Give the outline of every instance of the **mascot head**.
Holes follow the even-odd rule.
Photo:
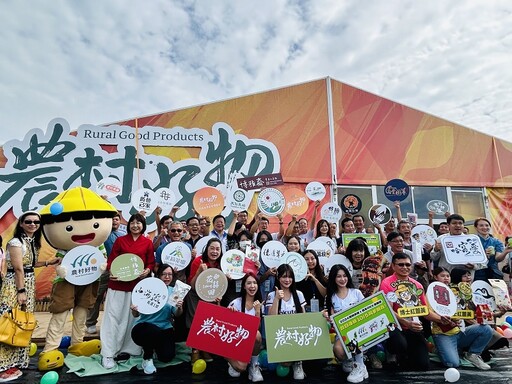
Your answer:
[[[111,231],[112,225],[112,219],[117,213],[116,208],[97,194],[83,187],[76,187],[61,193],[40,211],[43,228],[43,233],[48,243],[56,249],[68,251],[78,246],[83,245],[100,246],[108,237]]]

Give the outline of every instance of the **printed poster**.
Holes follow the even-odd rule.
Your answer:
[[[321,312],[307,313],[283,315],[274,315],[266,316],[264,321],[266,337],[268,358],[268,362],[273,363],[321,359],[329,359],[333,357],[332,347],[329,334],[329,325]]]
[[[251,356],[260,323],[260,318],[258,317],[235,311],[216,305],[199,301],[193,320],[186,343],[190,347],[224,357],[246,362],[250,361]]]

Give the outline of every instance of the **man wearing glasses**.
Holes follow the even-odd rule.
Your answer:
[[[442,322],[441,317],[433,312],[423,316],[406,317],[399,317],[399,308],[426,307],[427,303],[422,285],[420,283],[409,276],[413,264],[411,257],[407,254],[400,252],[396,252],[392,257],[392,265],[393,274],[382,280],[380,288],[385,294],[393,308],[396,317],[402,329],[401,331],[397,328],[390,332],[390,337],[386,342],[386,348],[390,355],[395,355],[398,360],[398,364],[403,368],[415,370],[425,371],[429,369],[429,354],[424,332],[424,327],[419,317],[423,317],[426,321]]]

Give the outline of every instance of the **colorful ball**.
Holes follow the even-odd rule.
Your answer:
[[[276,372],[277,376],[281,377],[285,377],[286,376],[289,374],[290,370],[289,366],[285,366],[280,364],[278,366],[277,364]]]
[[[64,209],[63,205],[59,202],[54,202],[50,207],[50,213],[53,215],[58,215],[62,213]]]
[[[508,324],[512,326],[512,316],[507,316],[505,319],[505,320]]]
[[[195,374],[200,374],[204,372],[206,368],[207,365],[204,359],[197,359],[199,360],[195,361],[192,367],[192,372]]]
[[[53,371],[49,371],[42,376],[40,383],[43,384],[55,384],[57,383],[59,379],[59,375],[57,372]]]
[[[30,345],[29,356],[31,357],[35,355],[37,351],[37,344],[36,344],[32,342]]]
[[[259,365],[263,368],[268,368],[268,357],[267,352],[265,349],[259,352],[258,359]]]
[[[460,373],[457,369],[453,368],[449,368],[445,371],[444,376],[445,380],[452,383],[458,381],[460,377]]]
[[[64,349],[69,347],[71,342],[71,337],[69,336],[63,336],[60,343],[59,348],[60,348]]]
[[[504,337],[508,339],[512,339],[512,329],[505,329],[503,334]]]
[[[384,362],[386,359],[386,355],[385,351],[377,351],[376,355],[378,359],[382,362]]]

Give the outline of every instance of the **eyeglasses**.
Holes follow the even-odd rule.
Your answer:
[[[410,268],[412,264],[408,263],[393,263],[399,267],[406,267]]]
[[[163,273],[162,272],[161,277],[171,277],[174,275],[171,273]]]
[[[176,233],[176,232],[180,233],[184,230],[180,229],[170,229],[171,234],[172,233]]]
[[[24,220],[24,224],[28,225],[32,224],[36,225],[40,225],[41,221],[37,220]]]

